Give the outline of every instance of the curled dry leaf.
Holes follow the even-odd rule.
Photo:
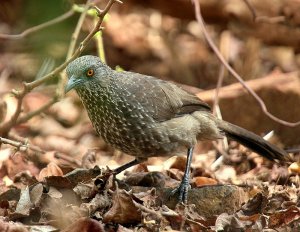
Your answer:
[[[197,177],[193,178],[193,179],[196,186],[197,187],[203,186],[206,185],[214,185],[218,184],[217,180],[211,178],[205,177]]]
[[[54,163],[55,162],[51,162],[46,166],[48,167],[46,167],[41,170],[39,174],[39,178],[37,178],[41,181],[42,181],[46,178],[44,177],[55,176],[63,176],[63,173],[59,166]]]
[[[166,171],[167,170],[172,168],[177,169],[178,169],[182,171],[186,170],[185,169],[186,161],[186,157],[182,156],[174,156],[165,161],[163,165]]]
[[[244,204],[239,211],[231,215],[226,214],[228,213],[223,213],[219,215],[216,221],[216,231],[234,231],[244,229],[249,229],[249,231],[262,231],[262,229],[266,227],[267,223],[267,218],[261,213],[265,207],[267,200],[266,194],[258,193],[245,204]]]
[[[88,199],[92,197],[94,194],[95,196],[95,187],[93,183],[92,182],[90,183],[80,183],[73,188],[73,191],[82,199]]]
[[[55,199],[59,199],[63,197],[63,195],[60,191],[55,188],[56,187],[51,186],[49,189],[48,193],[47,193],[51,198]]]
[[[9,93],[7,94],[6,94],[2,97],[3,101],[6,106],[5,113],[5,117],[3,119],[4,122],[8,121],[11,118],[15,111],[17,107],[17,99],[14,97]]]
[[[81,218],[67,228],[62,231],[63,232],[105,232],[105,230],[102,224],[99,222],[95,220],[87,218]]]
[[[108,222],[117,223],[121,224],[136,223],[141,221],[141,213],[138,208],[137,208],[133,202],[132,196],[127,192],[124,190],[116,190],[113,196],[113,204],[109,211],[105,213],[104,217],[103,218],[103,222],[107,223]]]
[[[288,168],[289,173],[298,174],[299,176],[300,172],[300,162],[295,162],[291,164]]]
[[[140,163],[142,164],[139,164],[133,167],[132,172],[133,173],[150,172],[149,171],[147,165],[144,163]]]
[[[27,160],[25,155],[24,155],[21,153],[17,152],[16,154],[3,162],[3,166],[2,169],[4,169],[7,173],[8,177],[9,177],[12,179],[14,179],[16,174],[21,173],[19,172],[24,172],[24,170],[28,171],[32,176],[38,175],[39,170],[35,165],[34,163]]]
[[[232,215],[228,215],[227,213],[223,213],[217,218],[215,226],[215,231],[262,231],[262,229],[266,227],[267,222],[266,218],[262,215],[256,214],[258,215],[249,216],[245,216],[241,218],[239,218],[236,214]]]
[[[184,173],[184,172],[178,169],[172,168],[171,169],[167,169],[166,171],[167,175],[171,177],[171,178],[176,180],[178,181],[182,180]]]
[[[7,103],[1,99],[0,100],[0,123],[3,122],[6,116],[7,112]]]
[[[235,180],[237,175],[235,168],[231,166],[225,165],[221,166],[215,173],[216,179],[220,180],[221,181]]]
[[[88,203],[82,203],[80,207],[80,208],[85,210],[88,214],[88,215],[92,215],[97,211],[102,210],[109,207],[111,204],[111,199],[108,195],[107,192],[102,193],[104,194],[96,194],[96,196]]]
[[[43,185],[40,183],[39,183],[33,187],[30,193],[31,200],[34,205],[37,206],[38,206],[41,201],[43,193]]]
[[[270,215],[269,222],[269,227],[272,228],[277,228],[281,226],[285,226],[292,222],[296,220],[299,220],[300,216],[300,208],[295,206],[292,206],[287,209],[288,210],[284,210],[277,212],[276,212]]]
[[[238,213],[242,215],[251,215],[259,213],[262,213],[266,206],[267,202],[267,196],[263,192],[259,192],[245,204],[243,205],[241,209]]]

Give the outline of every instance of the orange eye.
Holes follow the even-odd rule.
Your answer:
[[[94,74],[94,70],[93,69],[89,69],[86,73],[86,74],[88,77],[92,77]]]

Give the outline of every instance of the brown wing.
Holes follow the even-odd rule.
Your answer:
[[[195,111],[210,111],[210,107],[206,103],[202,101],[196,96],[192,94],[187,92],[178,86],[170,82],[165,81],[157,79],[153,77],[140,74],[136,73],[126,72],[119,72],[117,76],[122,79],[122,84],[126,85],[126,89],[132,94],[133,94],[143,107],[150,113],[155,120],[160,121],[165,121],[175,117],[181,116],[181,115],[193,113]]]

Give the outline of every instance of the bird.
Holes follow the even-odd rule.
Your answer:
[[[93,126],[98,135],[107,143],[113,147],[127,154],[135,157],[135,159],[113,170],[115,175],[130,167],[145,161],[151,157],[178,155],[187,152],[186,166],[181,183],[173,192],[178,194],[178,202],[186,202],[188,195],[190,172],[194,146],[199,140],[217,140],[226,136],[238,142],[271,161],[289,161],[287,152],[279,148],[255,134],[238,126],[217,118],[212,114],[210,106],[195,95],[184,90],[175,83],[159,79],[155,77],[127,71],[115,71],[101,61],[98,56],[86,55],[77,58],[68,64],[66,70],[68,81],[65,87],[65,94],[75,88],[87,112]]]

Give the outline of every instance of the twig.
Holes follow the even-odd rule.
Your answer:
[[[94,38],[96,42],[98,52],[98,56],[99,56],[101,61],[105,63],[106,63],[106,60],[105,55],[103,42],[102,33],[100,30],[99,32],[95,34]],[[98,15],[101,14],[102,10],[100,9],[96,6],[94,6],[95,10],[96,10]],[[93,19],[94,26],[96,23],[96,19]]]
[[[300,148],[293,148],[285,150],[289,153],[296,153],[300,152]]]
[[[24,82],[23,85],[23,89],[19,91],[15,90],[13,90],[13,92],[18,100],[17,107],[16,111],[15,112],[9,121],[0,124],[0,133],[2,136],[6,136],[11,128],[15,125],[21,112],[21,108],[23,99],[25,95],[31,91],[31,90],[47,81],[57,75],[66,68],[67,65],[81,54],[81,53],[93,37],[101,28],[101,25],[103,21],[104,17],[115,2],[121,3],[120,2],[119,0],[109,0],[104,10],[99,13],[99,18],[97,23],[93,29],[85,38],[80,44],[71,57],[66,61],[51,72],[41,78],[29,83]]]
[[[286,19],[286,17],[284,16],[269,17],[267,16],[257,16],[255,21],[258,22],[268,23],[272,24],[281,23],[285,21]]]
[[[88,9],[92,6],[90,4],[91,0],[87,0],[86,4],[80,16],[74,31],[71,37],[71,41],[69,46],[66,58],[65,62],[66,61],[68,61],[71,57],[73,55],[78,38],[84,21],[86,17]],[[66,74],[64,73],[62,73],[59,81],[58,86],[56,93],[56,95],[60,98],[62,98],[64,95],[64,86],[66,82],[67,78]]]
[[[251,3],[247,0],[243,0],[245,4],[246,4],[250,11],[252,15],[253,19],[253,21],[257,21],[256,20],[257,17],[256,12],[254,8]]]
[[[225,70],[224,65],[221,65],[220,68],[219,73],[218,80],[216,88],[214,100],[213,107],[213,113],[216,114],[217,107],[219,104],[219,93],[220,89],[222,86],[224,78]]]
[[[74,158],[69,156],[70,155],[66,155],[56,152],[54,156],[59,159],[61,159],[72,164],[77,165],[75,166],[79,167],[81,166],[81,162]]]
[[[60,16],[51,20],[36,26],[29,28],[22,32],[23,33],[13,35],[9,34],[0,34],[0,39],[21,39],[33,33],[43,29],[50,26],[58,23],[72,16],[72,15],[76,12],[72,9]]]
[[[141,204],[140,204],[133,200],[134,201],[132,201],[134,205],[142,211],[150,214],[154,215],[157,219],[162,220],[163,218],[162,214],[160,212],[152,210],[148,208]]]
[[[0,133],[2,136],[6,136],[9,130],[15,125],[18,118],[21,112],[23,97],[24,99],[25,94],[20,95],[19,96],[17,91],[13,90],[12,93],[15,94],[16,98],[18,99],[17,104],[16,110],[15,111],[11,118],[8,121],[1,124],[0,125]],[[24,91],[25,89],[25,84],[24,86]],[[1,142],[0,144],[1,146]]]
[[[1,137],[0,138],[0,143],[8,144],[15,147],[20,151],[27,151],[29,149],[34,151],[37,152],[43,153],[44,152],[40,149],[35,147],[30,146],[27,141],[23,143],[23,142],[16,141]]]
[[[259,104],[261,108],[265,115],[269,117],[271,119],[283,125],[291,127],[295,127],[300,125],[300,121],[294,122],[288,122],[281,119],[275,116],[268,111],[266,106],[262,99],[249,87],[248,86],[232,67],[226,61],[212,40],[206,29],[200,10],[200,4],[198,0],[192,0],[195,6],[195,13],[197,21],[202,30],[207,41],[210,46],[216,55],[217,57],[221,62],[227,69],[241,84],[256,100]]]
[[[49,102],[42,106],[38,109],[34,111],[32,111],[25,115],[21,117],[19,117],[16,123],[16,124],[20,124],[25,122],[29,120],[35,116],[38,115],[46,110],[55,103],[56,103],[58,98],[55,95]]]
[[[101,61],[104,63],[106,63],[105,53],[104,51],[104,47],[102,33],[100,30],[98,33],[97,32],[94,38],[97,46],[98,53],[98,57],[99,56]]]
[[[71,41],[69,46],[68,51],[66,58],[67,61],[70,58],[74,52],[77,40],[78,40],[79,34],[81,30],[82,26],[83,23],[87,13],[87,9],[88,10],[90,6],[89,3],[90,1],[88,0],[86,5],[85,6],[81,15],[80,16],[74,31],[71,37]]]
[[[257,16],[255,8],[252,5],[248,0],[243,0],[245,4],[246,4],[252,15],[253,21],[256,22],[263,22],[273,24],[283,22],[286,20],[285,16],[267,17],[269,16]]]
[[[142,211],[153,215],[159,220],[162,220],[163,218],[163,216],[168,217],[183,217],[183,215],[179,215],[179,214],[172,210],[171,210],[167,212],[161,211],[163,212],[158,212],[153,210],[146,207],[141,204],[138,203],[133,200],[134,205]],[[199,226],[199,227],[203,229],[207,229],[207,227],[202,224],[201,223],[188,218],[185,218],[184,216],[185,221]]]
[[[28,144],[28,139],[20,136],[14,133],[10,133],[9,138],[9,139],[21,142],[24,144]],[[33,144],[32,145],[31,143],[29,148],[34,151],[41,153],[45,153],[46,152],[39,147]]]
[[[201,223],[196,221],[189,218],[187,218],[183,215],[181,215],[176,212],[172,210],[168,210],[170,211],[163,211],[161,212],[162,216],[169,217],[182,217],[180,218],[184,217],[185,222],[187,222],[197,225],[201,228],[203,229],[207,229],[207,227],[202,224]]]

